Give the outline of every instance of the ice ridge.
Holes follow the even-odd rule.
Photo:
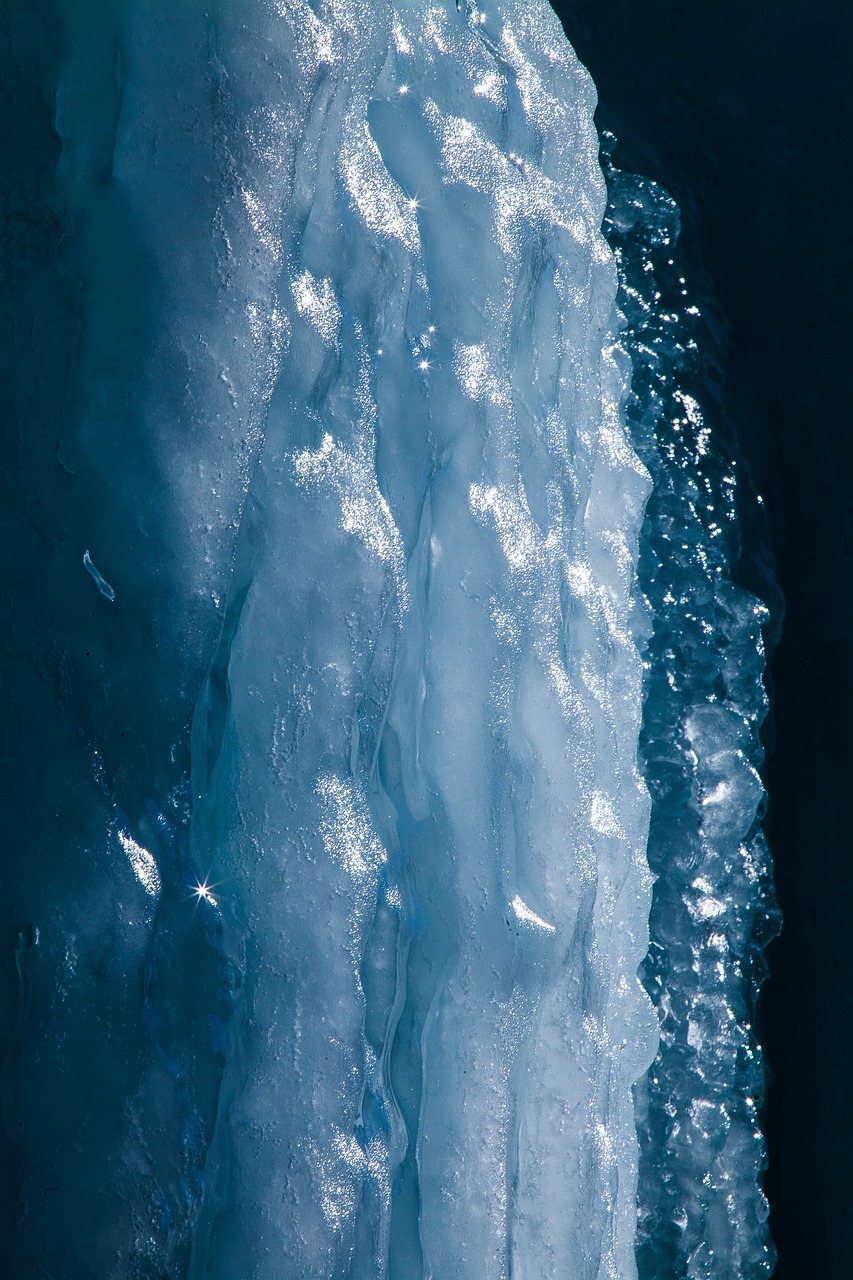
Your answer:
[[[637,539],[649,483],[620,415],[625,369],[615,345],[615,268],[599,230],[605,205],[590,83],[546,5],[494,5],[280,5],[275,61],[284,83],[300,85],[302,129],[279,144],[290,195],[281,221],[251,192],[244,198],[282,270],[275,298],[282,349],[242,523],[220,649],[194,725],[192,847],[198,869],[229,888],[217,894],[225,948],[243,983],[235,998],[236,1049],[229,1060],[189,1273],[192,1277],[513,1276],[633,1276],[637,1147],[631,1089],[655,1053],[656,1025],[636,972],[646,950],[650,884],[645,854],[649,801],[636,764],[643,678],[632,621]],[[271,139],[282,126],[272,107],[256,128]]]

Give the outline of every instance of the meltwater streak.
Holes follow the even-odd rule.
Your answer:
[[[640,1142],[638,1257],[640,1279],[755,1280],[771,1273],[775,1255],[766,1227],[768,1207],[759,1182],[766,1154],[758,1119],[766,1080],[753,1026],[757,993],[765,974],[763,948],[779,928],[768,852],[760,829],[765,794],[757,771],[763,756],[759,733],[766,710],[762,625],[770,617],[763,603],[734,584],[738,558],[737,468],[717,427],[719,414],[709,390],[708,337],[677,265],[678,210],[657,184],[616,170],[608,158],[614,139],[604,135],[604,160],[610,198],[604,230],[616,254],[620,280],[619,303],[627,319],[621,340],[634,365],[628,411],[632,440],[654,479],[641,541],[639,577],[653,623],[646,650],[646,695],[641,743],[645,777],[653,799],[648,856],[656,879],[650,923],[651,944],[642,975],[661,1019],[661,1045],[656,1061],[635,1091]]]
[[[546,4],[338,4],[318,12],[297,0],[278,6],[274,69],[303,113],[282,115],[275,96],[256,108],[255,130],[273,139],[290,191],[283,220],[254,189],[244,199],[282,266],[275,311],[282,344],[258,468],[251,484],[219,653],[197,710],[193,754],[193,856],[217,891],[225,946],[243,987],[235,987],[236,1021],[190,1270],[193,1280],[390,1276],[493,1280],[571,1276],[627,1280],[634,1275],[637,1147],[631,1089],[654,1055],[657,1026],[636,974],[646,949],[650,883],[645,854],[649,801],[636,766],[643,676],[631,625],[638,534],[649,483],[620,419],[624,369],[614,343],[616,272],[599,230],[604,207],[591,86]]]

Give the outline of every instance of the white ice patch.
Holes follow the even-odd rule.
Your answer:
[[[398,53],[404,56],[412,54],[412,46],[399,20],[395,19],[392,24],[392,29],[395,47]]]
[[[495,405],[509,402],[509,389],[505,379],[501,379],[493,369],[488,351],[484,344],[467,344],[455,343],[453,369],[465,394],[472,400],[490,403]]]
[[[474,85],[473,92],[476,96],[486,98],[500,108],[505,108],[507,87],[505,78],[492,69],[481,76]]]
[[[280,265],[282,257],[282,249],[279,229],[264,200],[256,191],[245,188],[240,192],[250,224],[270,263]]]
[[[523,490],[474,483],[469,488],[469,502],[472,513],[481,520],[488,516],[493,520],[503,553],[511,569],[517,572],[533,568],[539,556],[542,537],[531,516]]]
[[[322,22],[307,0],[276,0],[276,9],[280,16],[289,22],[294,32],[301,60],[306,70],[314,73],[320,65],[334,66],[340,60],[340,34],[333,25]]]
[[[516,257],[526,227],[557,227],[567,232],[581,245],[587,245],[592,238],[585,218],[572,216],[555,184],[535,163],[515,155],[510,156],[488,138],[478,126],[465,118],[442,113],[435,102],[429,101],[425,104],[425,114],[439,141],[446,180],[451,183],[462,183],[488,196],[493,203],[496,241],[507,256]]]
[[[379,490],[373,460],[368,451],[369,441],[361,441],[355,450],[349,450],[326,433],[319,449],[301,451],[292,457],[298,483],[306,487],[328,484],[337,495],[342,513],[341,522],[345,531],[358,537],[365,547],[393,570],[401,607],[405,608],[408,601],[405,555],[402,540],[385,499]]]
[[[343,866],[353,879],[360,881],[367,877],[373,877],[386,860],[386,852],[374,829],[365,798],[350,780],[329,774],[319,777],[316,787],[317,792],[324,802],[325,812],[321,828],[324,845],[328,854]]]
[[[410,253],[417,253],[421,245],[414,205],[389,174],[366,120],[352,122],[344,131],[340,160],[344,185],[356,209],[370,230],[381,236],[396,237]]]
[[[342,317],[341,311],[331,279],[318,280],[309,271],[305,271],[292,282],[291,286],[298,313],[313,325],[328,346],[336,346]]]
[[[530,909],[524,902],[519,895],[515,896],[510,904],[518,920],[550,933],[556,932],[555,926],[547,922]]]
[[[119,830],[118,837],[124,851],[137,878],[147,894],[155,898],[161,893],[161,879],[154,856],[123,830]]]
[[[603,835],[624,838],[625,834],[623,827],[617,819],[612,800],[603,791],[597,790],[593,794],[590,815],[590,824],[594,830]]]

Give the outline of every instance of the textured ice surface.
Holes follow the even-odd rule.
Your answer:
[[[590,84],[545,6],[338,5],[317,16],[300,4],[281,5],[275,59],[284,83],[302,86],[304,127],[289,152],[290,206],[269,247],[283,266],[276,302],[285,343],[240,536],[221,643],[195,725],[192,844],[198,868],[216,885],[226,947],[245,983],[238,997],[239,1050],[230,1058],[191,1269],[192,1276],[600,1276],[634,1275],[636,1144],[630,1087],[654,1054],[655,1019],[635,975],[647,945],[646,793],[636,770],[642,674],[631,626],[636,541],[649,479],[629,446],[619,410],[624,378],[613,348],[615,269],[599,231],[604,204]],[[274,224],[262,202],[246,195],[261,225]]]
[[[635,973],[648,945],[647,796],[636,769],[642,682],[631,617],[637,537],[649,481],[619,417],[625,367],[614,349],[615,266],[598,229],[605,206],[589,84],[546,5],[411,3],[47,3],[11,9],[3,47],[5,134],[15,143],[3,199],[8,231],[4,390],[17,431],[3,476],[16,610],[8,619],[10,753],[3,847],[22,851],[16,881],[0,906],[17,948],[4,976],[4,1221],[13,1275],[255,1277],[632,1275],[637,1152],[631,1089],[655,1053],[656,1021]]]
[[[627,406],[632,439],[655,481],[641,538],[640,581],[653,623],[646,651],[647,689],[642,736],[644,771],[653,799],[648,855],[656,880],[650,923],[651,946],[642,974],[661,1019],[661,1049],[647,1077],[636,1089],[640,1161],[638,1259],[641,1280],[673,1276],[752,1280],[769,1275],[775,1255],[766,1231],[767,1204],[759,1183],[766,1155],[759,1123],[765,1076],[753,1025],[758,987],[765,974],[762,950],[778,927],[767,849],[759,826],[765,796],[757,770],[763,758],[759,732],[766,710],[761,626],[769,616],[763,603],[735,585],[739,547],[737,461],[728,445],[714,391],[714,345],[677,262],[678,210],[653,182],[616,171],[607,163],[609,203],[605,227],[619,264],[620,300],[627,322],[622,341],[633,363],[632,393]]]

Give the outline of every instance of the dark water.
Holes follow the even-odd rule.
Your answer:
[[[773,709],[768,732],[768,832],[785,929],[769,951],[771,976],[762,999],[761,1032],[772,1074],[766,1118],[772,1233],[779,1249],[777,1280],[843,1280],[853,1270],[853,1101],[850,1087],[853,1058],[853,850],[850,832],[850,726],[853,719],[853,602],[850,591],[853,556],[853,356],[853,292],[851,130],[853,123],[853,7],[832,1],[678,3],[665,0],[564,0],[556,5],[570,39],[597,82],[600,124],[618,134],[617,164],[658,179],[683,209],[684,243],[708,311],[717,303],[727,349],[725,401],[769,516],[769,543],[786,606],[771,666]],[[761,591],[762,559],[752,554],[741,567],[745,583]]]

